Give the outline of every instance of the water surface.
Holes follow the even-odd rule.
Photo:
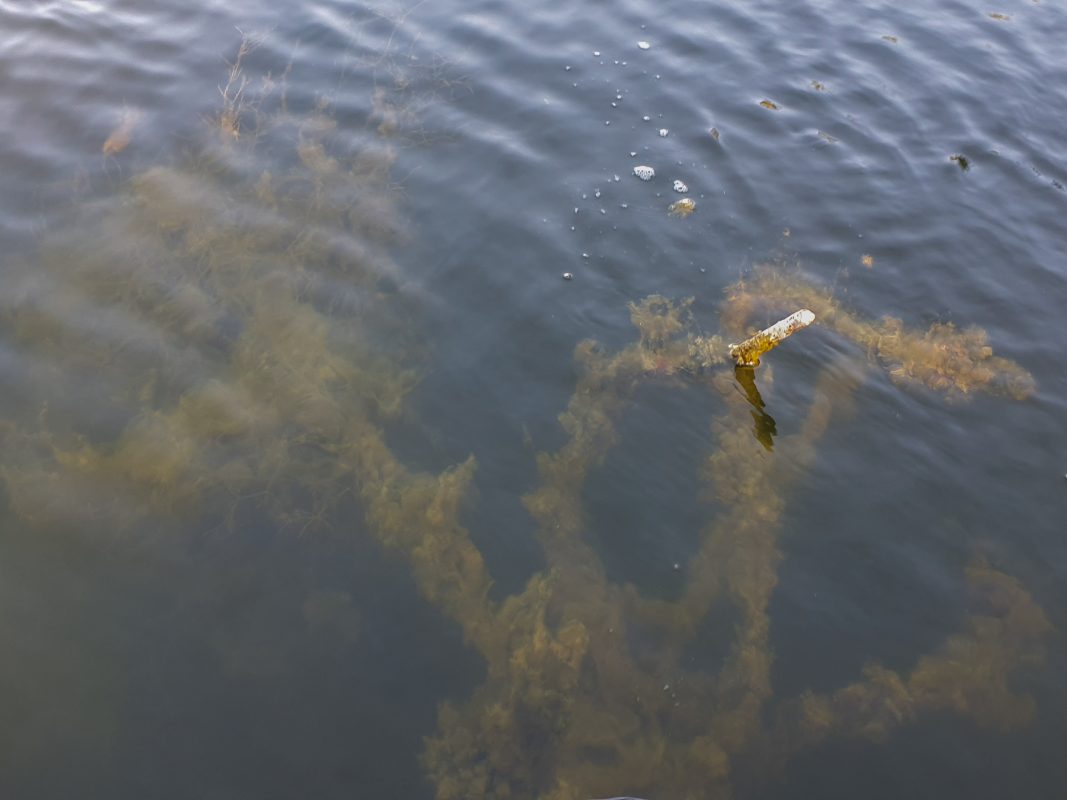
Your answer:
[[[0,670],[0,790],[10,798],[592,798],[1062,797],[1067,605],[1066,355],[1061,320],[1067,297],[1064,10],[1056,2],[964,3],[524,3],[306,3],[0,2],[0,162],[5,190],[0,196],[0,631],[8,649]],[[749,376],[689,349],[712,336],[713,350],[806,304],[820,317]],[[680,178],[697,209],[684,219],[667,213]],[[647,184],[631,174],[637,164],[657,171]]]

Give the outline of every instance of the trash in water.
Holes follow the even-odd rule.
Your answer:
[[[686,194],[689,190],[687,185],[683,181],[679,180],[675,180],[673,183],[673,188],[675,192]]]
[[[685,217],[689,215],[695,210],[696,206],[695,201],[690,198],[683,198],[668,205],[668,212],[673,216]]]
[[[640,179],[644,181],[649,181],[655,177],[655,171],[651,166],[640,165],[634,167],[633,174]]]
[[[650,43],[646,41],[639,41],[637,44],[638,48],[644,50],[648,50],[650,47]]]

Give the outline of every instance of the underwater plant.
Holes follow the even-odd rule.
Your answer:
[[[1022,399],[1033,390],[1033,379],[1016,363],[994,355],[981,331],[940,324],[918,333],[897,320],[867,321],[798,277],[764,267],[729,291],[720,317],[724,335],[703,335],[692,318],[691,302],[654,295],[629,305],[637,340],[611,354],[590,340],[577,345],[578,384],[559,420],[567,440],[555,451],[537,455],[538,485],[523,497],[547,565],[520,592],[501,600],[491,597],[492,575],[460,518],[477,467],[472,457],[436,475],[411,470],[389,447],[383,426],[399,415],[416,384],[422,347],[406,323],[405,300],[388,252],[404,233],[389,180],[400,103],[377,90],[359,149],[339,147],[327,103],[302,115],[254,96],[244,72],[245,43],[230,69],[214,141],[184,163],[142,169],[125,182],[119,199],[86,205],[80,228],[99,231],[92,248],[75,236],[55,235],[0,308],[1,334],[34,358],[39,395],[24,414],[0,422],[0,471],[9,507],[29,528],[127,535],[232,527],[250,515],[302,536],[323,526],[356,528],[407,561],[420,594],[461,628],[465,641],[486,663],[486,681],[462,703],[443,702],[421,758],[439,800],[586,800],[626,791],[676,798],[728,798],[745,764],[781,767],[791,755],[836,735],[880,740],[926,711],[950,711],[1002,730],[1032,719],[1035,703],[1010,685],[1016,668],[1040,662],[1050,622],[1022,584],[976,556],[965,573],[977,601],[964,627],[903,673],[872,663],[855,682],[829,693],[777,698],[771,681],[770,606],[783,556],[779,543],[788,493],[836,416],[848,410],[858,381],[853,372],[831,362],[821,369],[804,423],[789,437],[750,431],[756,386],[740,393],[725,335],[744,334],[756,311],[810,308],[821,325],[866,349],[896,382],[921,384],[956,398],[987,390]],[[701,477],[714,506],[676,600],[653,598],[609,580],[602,557],[586,540],[583,492],[591,472],[619,442],[616,424],[643,383],[702,385],[721,408]],[[738,613],[734,638],[718,673],[688,669],[682,656],[715,606],[728,602]],[[303,610],[314,629],[354,638],[365,615],[344,594],[310,597]],[[354,527],[337,509],[353,500],[366,524]],[[652,653],[631,645],[637,629],[659,643]],[[255,153],[269,149],[286,155],[266,170]],[[91,402],[62,406],[70,388]]]
[[[835,734],[880,739],[927,709],[950,709],[989,726],[1011,728],[1033,717],[1033,700],[1010,690],[1008,678],[1017,666],[1039,661],[1050,626],[1044,614],[1018,582],[978,559],[966,570],[974,591],[994,595],[996,600],[975,610],[966,627],[904,675],[872,664],[858,682],[828,696],[807,693],[793,701],[775,701],[770,678],[769,607],[782,557],[777,541],[785,507],[784,492],[813,456],[816,442],[856,388],[850,372],[830,365],[822,372],[808,416],[798,433],[779,442],[772,457],[746,427],[750,407],[729,371],[705,369],[727,357],[723,343],[685,332],[688,306],[653,297],[631,308],[640,341],[610,357],[586,342],[576,352],[584,372],[561,423],[570,437],[560,450],[537,458],[542,485],[523,500],[537,522],[548,569],[532,579],[524,592],[497,606],[484,601],[476,646],[489,663],[489,679],[463,707],[442,706],[439,734],[429,741],[424,759],[442,800],[471,796],[546,798],[568,800],[609,795],[618,789],[683,798],[731,797],[735,763],[748,764],[754,755],[781,766],[789,755]],[[679,374],[705,381],[727,408],[713,424],[717,447],[707,459],[705,477],[721,511],[702,533],[700,549],[687,566],[684,592],[676,602],[643,597],[634,587],[609,583],[600,556],[583,541],[582,489],[590,471],[616,442],[614,424],[639,381]],[[740,616],[732,645],[719,674],[688,671],[681,657],[710,611],[718,602],[731,602]],[[655,654],[633,652],[628,633],[635,629],[657,632]]]

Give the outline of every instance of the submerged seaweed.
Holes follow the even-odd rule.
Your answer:
[[[1015,668],[1038,661],[1050,624],[1019,582],[977,559],[966,571],[967,581],[985,600],[963,628],[905,675],[871,664],[859,681],[828,694],[776,699],[771,681],[770,605],[783,555],[778,543],[789,490],[835,416],[848,409],[857,380],[833,363],[821,372],[804,424],[792,435],[778,437],[750,374],[734,376],[723,337],[698,332],[688,302],[653,296],[629,306],[638,340],[611,355],[592,342],[578,344],[579,384],[559,420],[567,439],[557,451],[536,456],[540,483],[523,498],[547,562],[521,592],[500,602],[490,596],[490,572],[459,517],[476,469],[473,457],[435,476],[410,470],[391,452],[382,429],[417,383],[418,343],[412,340],[386,248],[403,233],[388,180],[400,105],[377,92],[366,139],[357,153],[332,145],[333,122],[323,106],[300,118],[249,93],[241,49],[230,72],[216,129],[224,135],[186,163],[144,169],[126,182],[119,201],[86,208],[83,225],[101,232],[94,247],[62,235],[51,240],[0,311],[2,332],[41,364],[39,414],[0,424],[0,472],[11,508],[28,527],[105,534],[231,527],[246,513],[297,533],[348,524],[335,510],[343,500],[359,503],[370,535],[407,560],[420,594],[455,622],[486,664],[487,680],[463,703],[444,702],[422,759],[440,800],[526,798],[577,800],[629,791],[679,798],[730,797],[737,772],[757,754],[772,766],[832,735],[855,735],[878,741],[927,710],[952,711],[998,729],[1022,725],[1033,716],[1033,701],[1009,686]],[[703,464],[707,499],[716,512],[702,531],[679,598],[663,601],[609,581],[601,558],[584,537],[583,487],[617,441],[616,422],[643,381],[699,381],[723,409],[711,423],[716,445]],[[1023,368],[993,354],[982,331],[941,324],[919,333],[892,319],[865,321],[812,285],[763,269],[731,291],[721,317],[725,333],[741,332],[756,310],[811,307],[820,323],[869,351],[898,382],[918,383],[954,396],[997,390],[1022,399],[1033,387]],[[718,674],[690,670],[682,656],[713,608],[726,602],[738,612],[735,638]],[[315,634],[356,638],[363,614],[344,593],[309,597],[302,611]],[[107,402],[106,424],[72,414],[60,424],[46,406],[83,383]],[[630,633],[652,631],[660,645],[653,653],[633,653]],[[255,154],[268,146],[288,157],[265,170]]]
[[[806,307],[813,310],[819,323],[861,346],[887,368],[891,379],[900,384],[923,385],[958,400],[979,392],[1005,394],[1017,400],[1025,399],[1034,392],[1034,380],[1028,372],[1015,362],[995,355],[984,331],[976,327],[960,329],[949,323],[935,323],[925,331],[909,329],[898,319],[889,316],[877,321],[866,320],[844,308],[837,300],[822,289],[795,276],[767,267],[756,269],[751,277],[729,290],[723,317],[728,329],[741,331],[756,309]]]

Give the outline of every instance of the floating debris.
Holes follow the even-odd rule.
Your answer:
[[[1000,21],[1007,21],[1012,18],[1008,15],[997,12],[990,12],[988,16],[992,19]]]
[[[969,161],[963,154],[954,154],[949,157],[949,160],[955,162],[963,171],[967,171],[970,167]]]
[[[825,91],[825,85],[817,80],[812,80],[810,86],[817,91]]]
[[[720,140],[720,132],[716,127],[712,127],[709,132],[710,137],[717,142]]]
[[[666,128],[663,128],[659,129],[658,133],[660,137],[667,137],[669,133],[668,129]]]
[[[891,43],[898,43],[898,37],[890,35],[882,35],[882,39]]]
[[[735,360],[738,366],[754,367],[759,366],[761,356],[778,345],[795,332],[810,325],[815,319],[815,315],[810,309],[801,309],[741,343],[728,345],[730,354]]]
[[[647,181],[652,180],[655,176],[655,172],[652,167],[644,165],[640,165],[633,168],[633,174],[643,181]]]
[[[685,217],[690,215],[696,209],[696,202],[690,198],[684,198],[669,204],[668,209],[669,213],[673,216]]]
[[[686,194],[689,190],[687,185],[683,181],[679,180],[675,180],[673,183],[673,188],[675,192]]]
[[[868,268],[872,268],[874,263],[874,257],[868,254],[864,254],[861,258],[861,262],[863,266]]]
[[[774,110],[779,110],[780,108],[777,104],[772,101],[768,99],[763,99],[765,100],[760,101],[759,105],[767,109]]]
[[[637,44],[638,48],[642,50],[646,50],[650,49],[650,43],[646,41],[639,41]]]
[[[830,134],[820,130],[816,133],[820,138],[829,143],[835,143],[839,140]]]
[[[562,273],[562,279],[566,281],[569,281],[573,279],[573,273],[569,272],[566,272]]]

